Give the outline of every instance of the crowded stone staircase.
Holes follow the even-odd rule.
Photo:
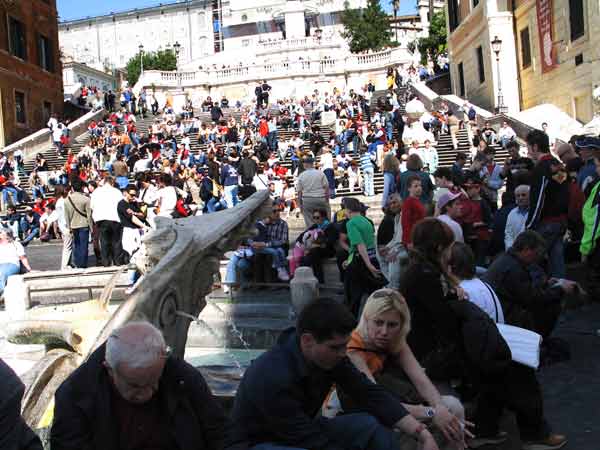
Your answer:
[[[458,150],[453,149],[450,135],[440,135],[438,141],[435,145],[439,156],[439,167],[452,166],[457,151],[462,151],[470,155],[470,146],[466,130],[462,128],[458,134]],[[48,164],[49,170],[55,170],[63,167],[66,161],[66,155],[58,155],[56,148],[52,146],[42,153]],[[24,161],[24,172],[20,170],[20,186],[30,194],[29,175],[35,166],[35,158],[31,158]],[[68,147],[75,155],[90,141],[90,134],[86,132],[74,139]],[[137,119],[136,125],[139,133],[147,133],[156,117],[149,113],[145,118]],[[374,179],[375,193],[380,194],[383,190],[383,173],[376,167]],[[207,149],[207,145],[199,143],[197,133],[190,134],[191,148],[194,153]],[[294,129],[288,129],[278,126],[278,138],[279,142],[289,141],[294,133]],[[370,104],[372,113],[377,109],[378,100],[388,94],[387,90],[373,92]],[[337,197],[353,195],[363,195],[362,189],[356,187],[352,193],[349,188],[340,187],[336,192]],[[405,102],[407,98],[406,88],[401,88],[397,91],[399,100],[401,112],[404,113]],[[321,125],[318,120],[314,125],[319,125],[321,134],[326,140],[333,129],[333,125]],[[226,119],[233,117],[239,122],[242,112],[231,109],[224,109],[224,114]],[[195,115],[204,123],[211,123],[210,113],[195,110]],[[496,161],[503,162],[507,155],[505,150],[496,144]],[[291,161],[289,154],[281,164],[288,169],[288,178],[292,180]],[[379,197],[370,199],[365,197],[364,200],[373,207],[380,202]],[[279,109],[271,108],[270,113],[275,116],[279,116]],[[310,106],[304,109],[309,118],[312,110]],[[358,154],[352,152],[351,156],[358,161]],[[305,150],[310,147],[307,140],[304,145]],[[19,206],[21,210],[27,204],[23,204]],[[397,138],[395,129],[392,137]],[[52,195],[51,189],[46,196]],[[318,161],[321,156],[316,156]],[[177,141],[181,142],[180,136]]]

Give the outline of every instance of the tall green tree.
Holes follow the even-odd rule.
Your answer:
[[[439,55],[445,53],[447,48],[446,8],[444,8],[434,13],[431,19],[429,33],[428,37],[418,39],[409,45],[409,49],[417,48],[421,55],[421,64],[427,64],[427,55],[429,54],[433,61],[436,62]]]
[[[172,71],[177,69],[177,62],[175,54],[172,50],[158,50],[160,51],[145,53],[143,55],[143,64],[144,70],[157,70]],[[130,86],[133,86],[139,79],[141,71],[141,65],[140,56],[138,53],[128,61],[126,65],[127,79]]]
[[[342,22],[345,29],[342,33],[342,37],[348,40],[351,53],[359,53],[367,51],[379,51],[387,47],[393,46],[389,17],[383,10],[378,0],[368,0],[368,4],[366,8],[354,9],[349,9],[349,3],[345,1],[345,8],[342,14]]]

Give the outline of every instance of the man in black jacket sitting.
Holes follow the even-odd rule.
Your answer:
[[[21,416],[21,402],[25,391],[25,387],[19,378],[9,366],[1,359],[0,360],[0,404],[0,449],[5,450],[43,450],[42,445],[38,437],[29,427]]]
[[[561,310],[561,299],[564,293],[573,293],[576,283],[565,280],[548,279],[537,264],[544,254],[547,245],[539,233],[528,230],[518,235],[511,248],[495,260],[484,275],[482,279],[490,284],[500,299],[505,316],[506,323],[535,331],[546,338],[552,333]]]
[[[296,329],[284,332],[276,346],[257,359],[246,372],[239,386],[232,415],[235,425],[229,444],[244,445],[256,450],[338,450],[351,448],[358,450],[386,450],[399,449],[391,429],[396,428],[420,441],[424,450],[438,450],[437,446],[430,432],[406,411],[400,402],[381,386],[373,383],[352,364],[346,355],[346,348],[355,325],[354,317],[345,306],[333,300],[319,299],[305,307],[299,317]],[[350,396],[364,413],[342,415],[331,419],[316,417],[334,384]]]
[[[185,362],[168,356],[164,340],[159,330],[145,322],[131,322],[111,334],[106,342],[62,384],[55,394],[55,415],[51,433],[51,446],[53,450],[128,450],[137,449],[172,450],[205,449],[222,450],[226,418],[221,408],[214,400],[208,387],[199,371]]]

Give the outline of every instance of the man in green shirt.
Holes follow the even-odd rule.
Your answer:
[[[584,225],[584,232],[580,246],[580,250],[583,261],[587,262],[589,269],[589,284],[588,288],[592,297],[596,297],[600,292],[600,247],[597,242],[600,237],[600,180],[592,188],[582,210],[582,217]],[[596,172],[600,177],[600,155],[593,158],[596,168]]]
[[[375,230],[372,222],[365,215],[366,207],[355,198],[348,198],[346,202],[346,209],[349,220],[346,225],[350,247],[349,256],[345,264],[347,269],[344,286],[346,302],[353,313],[358,318],[363,299],[374,291],[384,286],[387,282],[379,269],[379,264],[376,257],[376,249]]]

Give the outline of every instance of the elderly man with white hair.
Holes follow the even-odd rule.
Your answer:
[[[509,249],[513,244],[518,235],[525,230],[525,225],[529,212],[529,199],[530,187],[527,185],[518,185],[515,189],[514,193],[517,206],[511,210],[508,216],[505,229],[505,249]]]
[[[216,450],[222,448],[226,418],[219,404],[214,400],[206,383],[199,371],[184,361],[170,356],[160,331],[147,322],[131,322],[114,331],[103,345],[96,350],[56,391],[54,421],[51,432],[51,446],[53,450],[132,450],[137,449],[170,450],[205,449]]]

